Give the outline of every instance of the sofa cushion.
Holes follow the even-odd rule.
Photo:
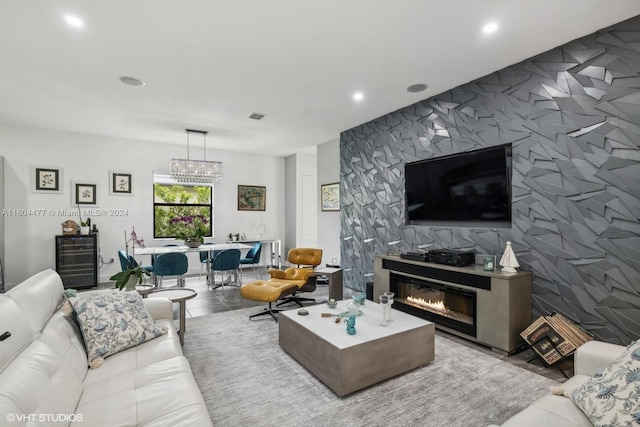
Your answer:
[[[21,309],[14,300],[4,295],[0,295],[0,333],[6,337],[0,343],[0,372],[2,372],[22,350],[30,344],[33,336],[33,332],[29,327],[26,317]]]
[[[83,383],[87,370],[87,360],[80,331],[72,318],[57,311],[49,319],[40,336],[20,351],[7,367],[0,371],[0,425],[5,425],[5,414],[73,414],[83,393]],[[10,324],[27,324],[26,319],[22,317],[14,317]],[[9,425],[28,425],[15,422]],[[0,356],[5,348],[0,346]],[[12,340],[13,336],[2,343]]]
[[[502,425],[502,427],[538,427],[542,426],[551,427],[559,426],[566,427],[575,427],[590,426],[591,424],[585,414],[568,398],[561,395],[547,394],[533,403],[523,410],[515,415]],[[572,377],[558,387],[569,393],[573,390],[579,387],[587,381],[590,377],[582,375],[577,375]]]
[[[101,366],[105,358],[118,352],[162,335],[168,332],[166,328],[158,328],[145,307],[141,296],[136,292],[106,291],[85,296],[81,294],[69,299],[77,316],[83,336],[88,357],[89,366],[93,368]]]
[[[210,426],[210,418],[200,391],[192,375],[188,361],[183,355],[140,365],[135,369],[111,369],[112,358],[107,359],[104,366],[109,370],[109,377],[102,375],[102,369],[90,370],[87,375],[84,392],[78,405],[77,413],[84,415],[82,422],[71,424],[78,427],[145,426]],[[131,352],[134,348],[118,354],[114,358]],[[145,347],[156,344],[154,340],[140,347]]]
[[[38,273],[30,277],[18,285],[9,290],[6,295],[15,301],[22,311],[26,314],[24,318],[32,332],[34,340],[38,337],[52,314],[63,301],[63,286],[61,278],[55,271],[49,269]]]
[[[592,377],[584,384],[572,393],[571,398],[576,404],[589,418],[594,425],[629,425],[640,422],[640,340],[631,344],[623,354],[601,372]]]

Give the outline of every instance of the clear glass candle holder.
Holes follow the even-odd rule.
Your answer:
[[[387,316],[386,323],[388,324],[392,322],[393,321],[391,317],[391,309],[393,304],[394,294],[393,292],[385,292],[383,295],[387,297],[389,302],[389,306],[387,312]]]
[[[389,316],[388,311],[389,313],[391,304],[388,297],[385,295],[379,295],[380,305],[382,309],[382,320],[380,324],[382,326],[388,326],[389,322],[387,320]]]

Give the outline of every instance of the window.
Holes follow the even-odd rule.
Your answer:
[[[181,221],[190,217],[197,217],[202,225],[202,229],[200,233],[203,237],[211,237],[213,228],[212,203],[212,186],[188,186],[176,184],[156,183],[154,185],[154,238],[185,238],[185,221]]]

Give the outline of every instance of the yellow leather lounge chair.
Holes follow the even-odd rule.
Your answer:
[[[271,282],[295,284],[298,288],[296,292],[276,304],[278,306],[292,302],[294,302],[300,306],[303,306],[302,301],[316,301],[311,298],[305,298],[298,296],[298,293],[315,291],[317,278],[314,274],[314,269],[322,262],[322,250],[315,248],[292,248],[288,254],[287,259],[291,265],[295,265],[298,267],[290,267],[285,270],[270,269],[267,271],[271,277],[268,281]]]

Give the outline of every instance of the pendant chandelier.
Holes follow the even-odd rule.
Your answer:
[[[215,161],[206,161],[206,138],[207,132],[198,130],[186,129],[187,135],[187,159],[171,159],[169,163],[169,168],[171,176],[176,182],[191,183],[212,184],[222,179],[222,163]],[[194,160],[190,159],[190,133],[195,133],[203,135],[204,139],[204,160]]]

